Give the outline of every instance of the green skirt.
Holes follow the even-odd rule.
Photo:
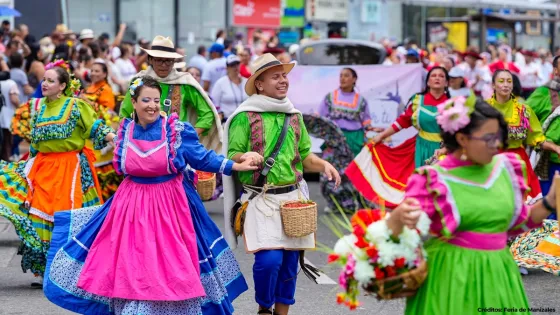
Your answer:
[[[529,310],[521,311],[522,308],[528,309],[528,302],[518,268],[508,248],[500,250],[479,250],[469,249],[449,244],[438,239],[431,239],[426,244],[425,248],[428,255],[428,274],[425,281],[416,294],[408,299],[405,314],[410,315],[459,314],[530,314]],[[503,308],[517,308],[517,311],[509,311]]]
[[[354,155],[357,156],[361,151],[364,146],[365,142],[365,134],[363,129],[355,130],[346,130],[342,129],[342,131],[346,139],[346,141]]]
[[[426,165],[426,160],[430,159],[434,155],[436,150],[440,149],[442,143],[430,141],[423,138],[418,135],[416,138],[415,161],[415,169]]]

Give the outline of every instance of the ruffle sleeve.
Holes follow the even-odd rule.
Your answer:
[[[541,226],[543,224],[533,222],[530,216],[530,206],[525,201],[530,189],[527,182],[527,171],[525,162],[516,154],[512,153],[504,153],[502,155],[505,160],[505,164],[509,172],[514,191],[515,201],[515,211],[508,230],[508,235],[513,236],[520,234],[528,230]]]
[[[113,131],[111,127],[106,126],[104,121],[101,119],[97,119],[97,115],[91,106],[84,101],[80,99],[74,99],[77,103],[78,109],[80,113],[80,124],[84,130],[84,139],[91,139],[94,145],[94,149],[99,150],[105,147],[106,145],[105,137],[111,132]]]
[[[427,166],[419,169],[409,179],[405,193],[405,198],[414,198],[418,200],[421,206],[423,211],[427,213],[432,222],[430,229],[433,233],[446,237],[451,237],[459,225],[460,221],[460,217],[458,211],[446,185],[439,179],[437,170],[432,167]]]
[[[179,172],[185,169],[188,165],[196,170],[214,173],[222,173],[226,175],[231,175],[234,162],[218,154],[211,150],[207,150],[199,141],[198,135],[195,129],[190,123],[180,121],[177,114],[172,114],[169,118],[166,126],[168,139],[171,148],[169,158],[174,171]]]
[[[128,118],[124,118],[121,122],[119,126],[118,130],[114,139],[115,145],[113,160],[113,165],[115,172],[119,175],[124,175],[124,167],[122,162],[123,154],[123,147],[125,140],[126,132],[132,120]]]

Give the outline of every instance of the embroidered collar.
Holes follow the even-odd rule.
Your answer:
[[[360,97],[359,93],[355,92],[352,93],[354,93],[354,97],[352,103],[345,102],[338,99],[339,93],[344,93],[346,92],[342,92],[339,88],[333,92],[333,104],[336,105],[348,108],[354,109],[358,106]]]

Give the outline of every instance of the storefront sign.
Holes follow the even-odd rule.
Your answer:
[[[379,23],[379,22],[381,18],[381,2],[378,0],[362,0],[361,13],[361,21],[364,23]]]
[[[303,27],[305,24],[305,0],[282,0],[282,10],[281,27]]]
[[[233,24],[236,26],[270,27],[275,28],[280,26],[281,11],[280,0],[234,0],[233,9]]]
[[[466,51],[468,44],[468,22],[449,22],[445,23],[435,22],[428,22],[427,25],[427,33],[428,42],[432,44],[440,43],[444,43],[448,44],[455,49],[459,51]]]
[[[340,22],[347,23],[349,15],[348,12],[349,0],[308,0],[306,8],[306,16],[308,21],[317,21],[336,22]]]

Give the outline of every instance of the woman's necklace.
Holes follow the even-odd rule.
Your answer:
[[[236,87],[239,92],[240,99],[238,101],[237,93],[234,91],[237,89],[234,89],[234,84],[230,78],[229,80],[231,89],[234,97],[236,107],[237,106],[239,106],[243,98],[243,90],[242,92],[240,85],[242,84],[235,84]]]

